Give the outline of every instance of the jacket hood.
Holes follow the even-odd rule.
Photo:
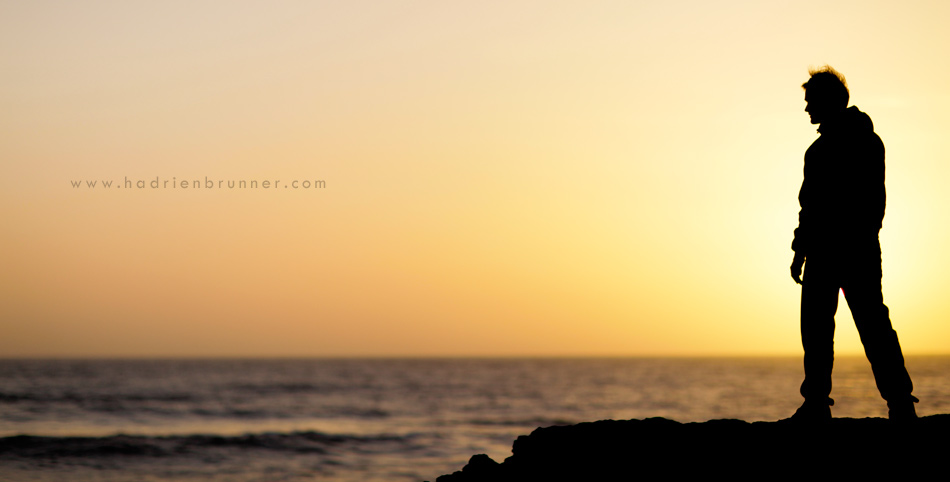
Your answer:
[[[837,133],[843,131],[848,131],[856,133],[872,133],[874,130],[872,121],[868,115],[860,110],[855,106],[851,106],[843,111],[838,115],[821,123],[817,131],[822,134]]]

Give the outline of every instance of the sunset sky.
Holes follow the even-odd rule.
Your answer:
[[[852,103],[870,115],[887,149],[887,211],[881,236],[884,253],[884,296],[906,354],[950,353],[950,29],[950,2],[706,1],[186,1],[132,2],[118,1],[0,1],[0,356],[571,356],[800,354],[799,288],[789,276],[804,151],[817,135],[805,111],[802,91],[808,68],[829,64],[847,76]],[[837,351],[862,352],[845,302],[839,304]],[[258,188],[228,188],[227,183],[244,180]]]

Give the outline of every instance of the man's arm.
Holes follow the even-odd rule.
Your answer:
[[[792,278],[796,283],[801,284],[802,282],[801,278],[803,266],[806,258],[804,253],[808,242],[808,229],[805,227],[809,224],[807,221],[810,217],[806,208],[809,204],[809,184],[806,179],[803,183],[799,195],[799,200],[801,207],[799,214],[799,225],[794,231],[794,235],[791,247],[795,254],[790,269]]]
[[[806,162],[806,167],[803,171],[804,177],[798,196],[799,204],[801,208],[799,212],[799,224],[794,230],[791,249],[796,252],[796,257],[798,257],[798,253],[803,253],[808,250],[810,242],[812,218],[812,211],[810,207],[813,203],[813,181],[810,182],[809,170]],[[800,256],[804,260],[804,253]],[[806,152],[806,159],[808,157]]]

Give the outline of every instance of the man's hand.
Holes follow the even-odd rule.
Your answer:
[[[796,252],[792,263],[790,267],[791,275],[794,281],[799,284],[802,284],[801,276],[804,263],[805,263],[805,255]]]

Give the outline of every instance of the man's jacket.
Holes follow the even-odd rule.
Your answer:
[[[798,227],[795,231],[792,249],[801,254],[828,252],[843,253],[856,246],[867,246],[871,241],[876,244],[884,215],[886,199],[884,181],[885,175],[884,146],[878,135],[874,133],[872,122],[868,115],[853,106],[820,124],[819,136],[805,153],[804,168],[804,179],[799,196],[801,208]]]

